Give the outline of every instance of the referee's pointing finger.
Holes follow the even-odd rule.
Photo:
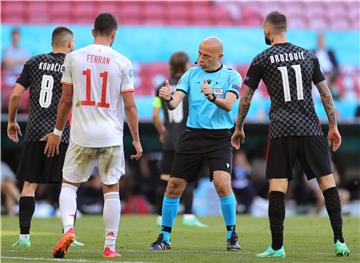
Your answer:
[[[203,92],[205,87],[206,87],[207,81],[207,79],[205,79],[201,88],[201,94]]]

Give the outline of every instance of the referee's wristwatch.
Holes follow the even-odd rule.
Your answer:
[[[172,95],[169,100],[165,100],[166,103],[168,103],[174,99]]]
[[[211,94],[213,98],[212,99],[208,99],[209,101],[214,102],[215,102],[215,101],[217,98],[213,92],[212,94]]]

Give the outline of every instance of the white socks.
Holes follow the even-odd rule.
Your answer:
[[[19,237],[20,240],[26,239],[30,239],[30,234],[20,234]]]
[[[62,185],[60,194],[59,199],[59,204],[60,208],[61,218],[63,225],[64,233],[66,233],[69,229],[74,227],[74,223],[76,214],[77,206],[76,202],[77,194],[77,187],[69,184],[63,183]]]
[[[195,215],[193,214],[184,214],[183,216],[184,220],[194,220],[195,219]]]
[[[105,194],[104,195],[103,219],[105,230],[105,241],[104,248],[107,247],[111,248],[111,250],[115,251],[115,246],[118,230],[120,218],[121,209],[121,205],[120,201],[119,194],[118,192],[109,192]]]
[[[118,230],[120,218],[121,208],[120,200],[118,192],[111,192],[104,194],[104,198],[103,219],[105,230],[105,242],[104,247],[108,247],[114,251]],[[74,221],[77,207],[76,204],[77,191],[77,187],[69,184],[63,183],[60,194],[59,199],[61,218],[63,223],[64,233],[68,231],[69,229],[74,227]]]

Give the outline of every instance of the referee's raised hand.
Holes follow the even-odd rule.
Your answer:
[[[7,135],[9,139],[16,143],[19,141],[19,135],[22,136],[21,129],[17,122],[12,122],[14,123],[9,122],[7,128]]]
[[[203,84],[201,88],[201,92],[205,94],[204,95],[208,98],[206,99],[211,99],[212,97],[212,89],[207,79],[205,79]]]
[[[166,101],[169,101],[171,98],[171,94],[170,85],[168,80],[166,80],[165,85],[166,86],[161,87],[159,91],[159,97]]]

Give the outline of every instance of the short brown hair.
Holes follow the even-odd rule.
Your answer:
[[[61,47],[67,44],[68,40],[68,35],[73,36],[73,32],[69,29],[66,27],[58,27],[54,29],[52,33],[52,45],[57,47]]]
[[[285,15],[277,11],[274,11],[270,13],[265,17],[264,24],[268,23],[272,25],[276,32],[286,32],[287,30],[287,20]]]
[[[171,77],[179,77],[185,73],[187,69],[187,63],[189,62],[189,58],[187,54],[184,52],[175,52],[171,57],[169,62],[170,68],[170,73]]]

